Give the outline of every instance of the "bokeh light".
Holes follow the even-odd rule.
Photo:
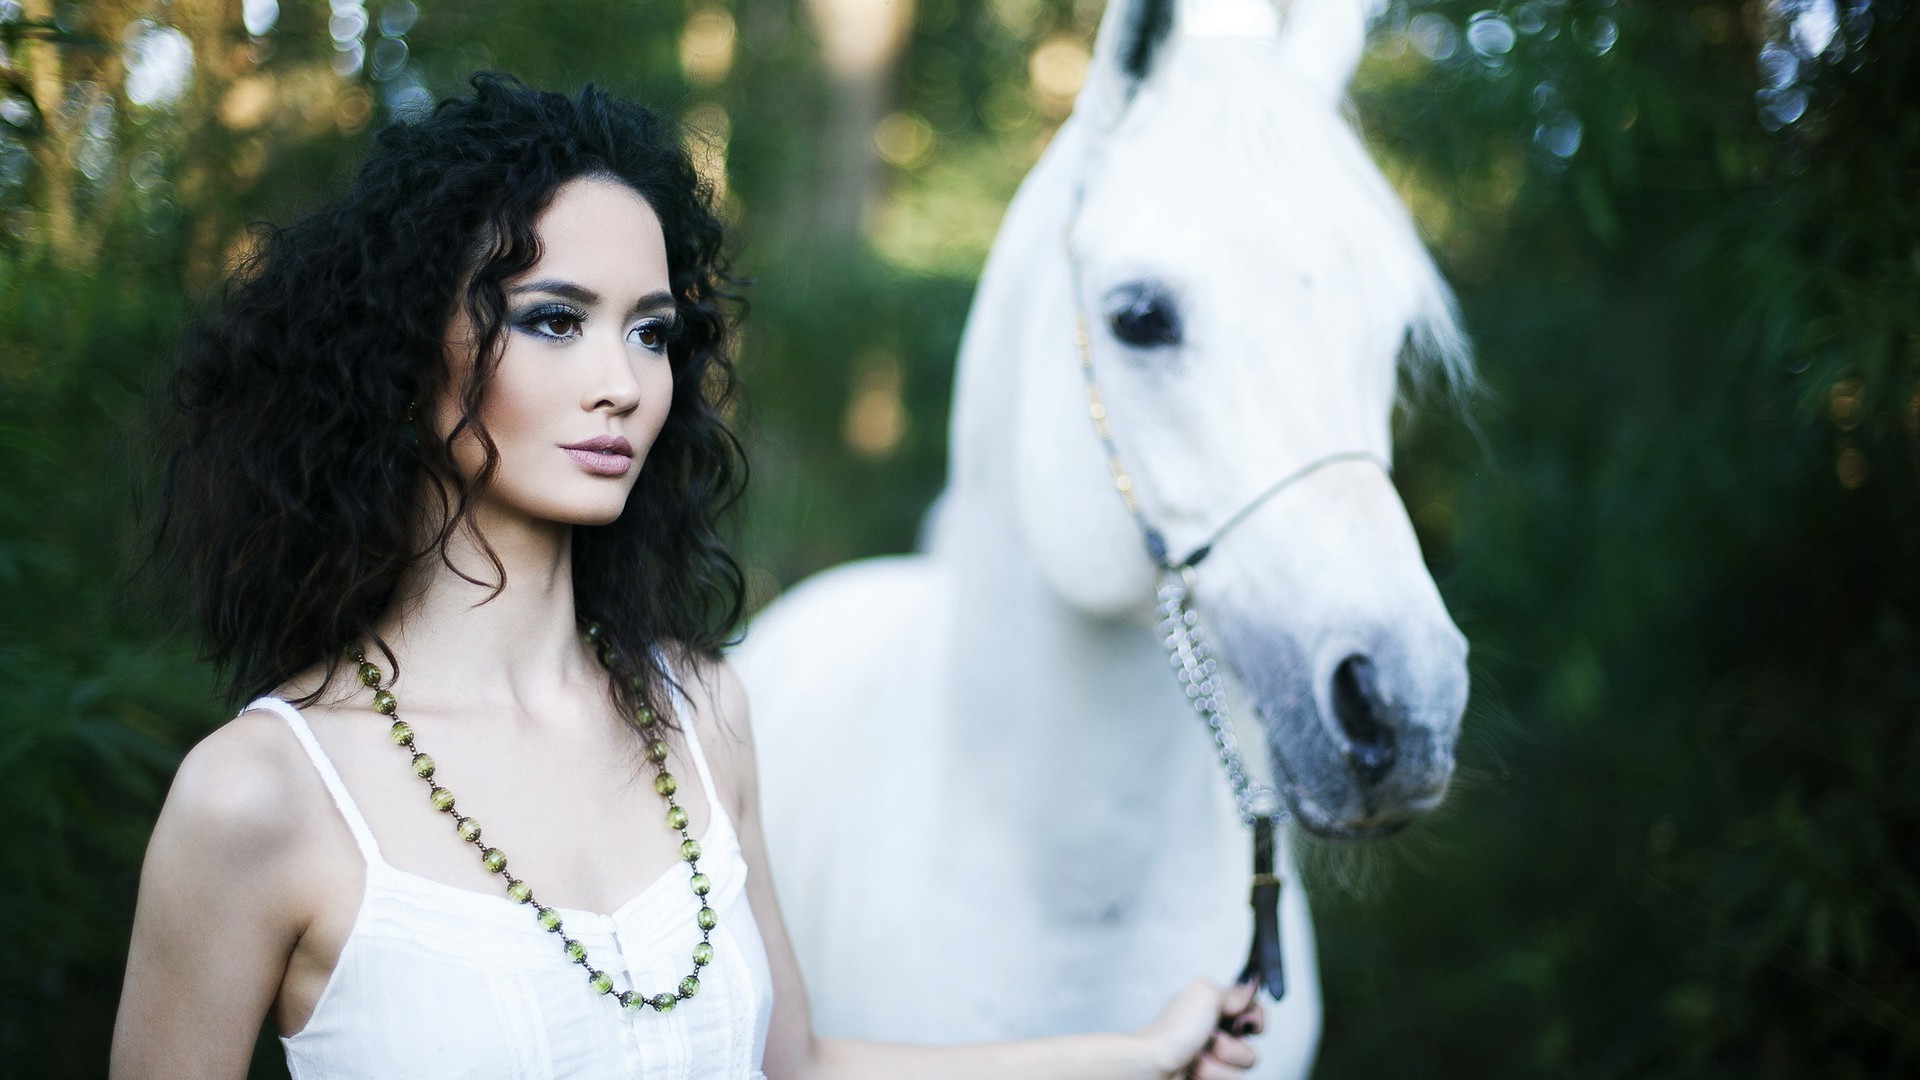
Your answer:
[[[699,86],[714,86],[725,79],[733,64],[736,39],[736,26],[730,13],[719,7],[703,7],[695,11],[687,20],[679,41],[679,59],[681,68],[689,81]]]
[[[123,59],[126,69],[125,94],[135,104],[156,108],[168,108],[185,93],[191,82],[195,62],[192,44],[179,30],[144,20],[138,20],[128,25],[123,37]]]
[[[277,23],[280,16],[280,6],[277,0],[242,0],[242,23],[247,33],[255,37],[260,37],[269,33]]]
[[[881,158],[891,164],[903,168],[911,168],[925,161],[934,148],[935,138],[932,128],[924,118],[914,113],[902,111],[889,114],[876,127],[873,138],[874,148]]]

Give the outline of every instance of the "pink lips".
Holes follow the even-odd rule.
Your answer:
[[[602,435],[559,447],[588,471],[597,475],[612,476],[624,475],[633,465],[633,451],[631,443],[626,438],[610,435]]]

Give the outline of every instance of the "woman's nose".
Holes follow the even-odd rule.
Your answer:
[[[639,347],[628,344],[624,335],[609,336],[592,341],[590,365],[592,375],[583,404],[591,410],[624,413],[633,410],[640,402],[641,387],[635,369],[637,361],[632,352]]]

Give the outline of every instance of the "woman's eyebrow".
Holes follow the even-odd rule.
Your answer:
[[[632,307],[631,313],[636,314],[645,311],[650,311],[664,309],[671,309],[677,306],[677,302],[671,292],[663,290],[645,295],[639,298]]]
[[[559,296],[587,306],[598,304],[601,299],[599,294],[578,284],[558,279],[543,279],[537,281],[511,286],[508,291],[512,296],[535,292],[546,293]]]
[[[602,298],[597,292],[575,283],[558,279],[544,279],[510,287],[508,291],[512,296],[528,293],[546,293],[574,301],[585,306],[593,306],[601,302]],[[647,294],[639,298],[630,309],[630,313],[674,308],[677,304],[671,292],[663,290]]]

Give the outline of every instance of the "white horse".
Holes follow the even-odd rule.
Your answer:
[[[1104,17],[1087,86],[1008,212],[973,303],[959,361],[948,486],[930,524],[928,552],[837,567],[799,586],[758,617],[737,656],[754,708],[773,866],[822,1033],[918,1041],[976,1040],[1140,1026],[1194,974],[1231,981],[1248,953],[1249,844],[1210,744],[1171,674],[1154,626],[1156,570],[1120,497],[1090,414],[1075,332],[1077,311],[1092,329],[1088,358],[1143,515],[1182,554],[1237,519],[1194,575],[1194,603],[1224,658],[1254,764],[1278,771],[1294,818],[1317,835],[1357,838],[1393,830],[1442,798],[1466,695],[1465,642],[1448,617],[1384,467],[1402,365],[1469,377],[1451,301],[1405,213],[1340,112],[1362,46],[1367,0],[1123,0]],[[1290,881],[1280,912],[1290,991],[1270,1012],[1260,1077],[1304,1076],[1318,1044],[1321,1001],[1304,891]]]

